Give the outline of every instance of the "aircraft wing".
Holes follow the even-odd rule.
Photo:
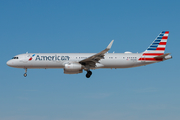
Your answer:
[[[85,66],[86,68],[86,66],[91,67],[95,67],[95,65],[97,62],[98,64],[100,59],[104,59],[104,54],[109,51],[114,41],[115,40],[112,40],[107,47],[107,48],[102,51],[98,53],[83,60],[79,61],[79,63]]]

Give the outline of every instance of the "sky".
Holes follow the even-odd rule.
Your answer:
[[[0,38],[1,42],[0,47],[1,60],[0,65],[0,120],[145,120],[179,120],[180,116],[180,96],[179,51],[180,38],[179,34],[180,28],[179,20],[180,22],[179,7],[180,1],[176,0],[150,0],[152,1],[141,0],[51,0],[0,0]],[[16,55],[28,52],[31,53],[97,53],[105,49],[111,40],[115,39],[113,45],[109,53],[122,53],[126,51],[137,52],[143,52],[152,42],[160,32],[165,30],[170,31],[166,51],[166,53],[171,53],[173,59],[150,65],[140,67],[124,69],[102,69],[92,70],[93,74],[88,80],[85,76],[86,72],[80,74],[68,75],[63,73],[63,69],[28,69],[27,78],[23,77],[24,69],[12,68],[6,65],[7,61]]]

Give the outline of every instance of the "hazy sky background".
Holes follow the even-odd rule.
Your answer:
[[[0,41],[1,39],[0,49],[2,58],[0,64],[0,120],[179,120],[180,116],[180,76],[179,71],[180,65],[179,61],[180,57],[179,50],[180,38],[179,34],[180,30],[180,1],[176,0],[135,0],[57,0],[0,0]],[[170,32],[166,50],[166,53],[172,53],[173,59],[169,60],[163,62],[141,67],[126,69],[104,69],[92,70],[93,74],[89,80],[85,76],[86,72],[81,74],[69,75],[64,74],[62,69],[28,69],[28,76],[25,78],[23,77],[24,69],[10,68],[5,63],[14,56],[25,52],[36,53],[49,53],[53,52],[66,53],[97,53],[104,49],[113,38],[115,40],[110,52],[123,52],[127,51],[136,52],[143,52],[157,36],[160,32],[168,29]]]

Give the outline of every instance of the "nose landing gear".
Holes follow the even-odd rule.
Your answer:
[[[23,75],[25,78],[27,75],[27,68],[25,68],[25,73]]]
[[[93,73],[89,70],[88,69],[86,76],[87,78],[91,78],[90,77],[92,74]]]

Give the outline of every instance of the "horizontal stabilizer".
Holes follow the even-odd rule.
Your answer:
[[[164,58],[169,55],[171,54],[169,53],[164,54],[159,56],[154,57],[155,59],[159,59]]]

